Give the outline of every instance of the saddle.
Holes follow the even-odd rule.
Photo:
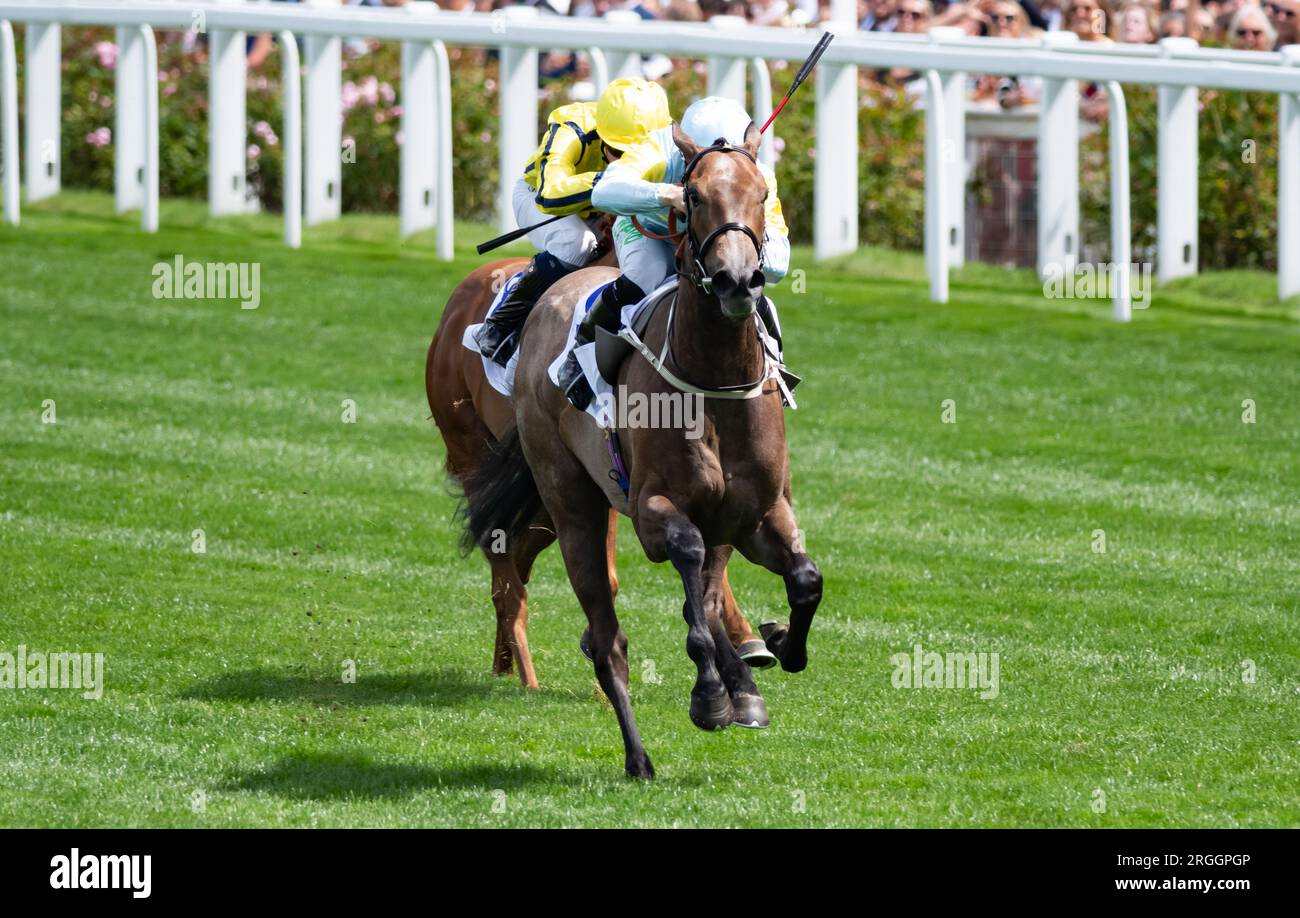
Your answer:
[[[616,333],[611,333],[602,326],[597,326],[596,330],[595,353],[597,368],[601,376],[612,385],[616,385],[618,371],[624,360],[636,350],[628,340]],[[638,306],[630,326],[638,337],[643,337],[650,322],[660,305],[676,294],[676,285],[663,286]]]
[[[596,326],[595,357],[597,370],[602,378],[611,385],[617,385],[617,375],[622,364],[637,348],[621,332],[613,333],[600,326]],[[800,377],[786,369],[780,358],[781,336],[774,320],[770,322],[764,317],[764,309],[758,312],[759,334],[770,359],[776,364],[782,383],[782,398],[788,407],[795,406],[791,391],[802,381]],[[637,339],[644,339],[645,332],[657,311],[677,293],[677,284],[670,284],[661,287],[638,305],[629,326]]]

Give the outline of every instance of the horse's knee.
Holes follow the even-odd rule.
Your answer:
[[[788,599],[792,607],[815,605],[819,603],[822,595],[822,576],[816,565],[806,556],[802,556],[796,566],[786,578]]]
[[[704,540],[698,529],[692,525],[685,524],[671,526],[666,535],[666,545],[669,558],[675,567],[680,570],[687,569],[698,570],[703,567],[706,551]]]

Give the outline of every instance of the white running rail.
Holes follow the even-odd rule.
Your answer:
[[[277,32],[289,58],[296,53],[295,35],[306,39],[303,125],[286,85],[285,139],[303,136],[302,210],[292,204],[296,190],[286,187],[285,237],[290,246],[300,241],[299,219],[310,223],[338,215],[340,177],[338,48],[343,39],[364,37],[403,43],[403,128],[408,137],[425,137],[430,155],[403,151],[401,221],[403,234],[436,226],[439,258],[452,257],[450,72],[445,45],[498,48],[501,53],[500,130],[501,200],[537,138],[537,50],[555,47],[590,51],[597,83],[634,71],[641,55],[665,53],[709,61],[709,90],[744,100],[750,70],[755,117],[772,102],[766,61],[802,61],[817,39],[818,31],[751,27],[721,16],[708,23],[633,22],[613,14],[605,21],[539,15],[532,7],[510,7],[492,14],[440,14],[431,2],[390,9],[207,0],[0,0],[0,123],[5,219],[16,224],[19,218],[16,72],[10,23],[25,24],[29,49],[60,24],[114,26],[124,47],[118,61],[118,208],[142,207],[145,229],[157,227],[157,69],[144,66],[154,30],[206,30],[213,46],[231,34]],[[1112,259],[1127,263],[1131,234],[1122,82],[1157,87],[1160,95],[1157,275],[1162,281],[1195,273],[1197,264],[1196,91],[1200,87],[1280,95],[1278,206],[1278,292],[1283,298],[1300,292],[1300,45],[1266,53],[1202,49],[1185,40],[1168,39],[1154,46],[1080,44],[1067,34],[1050,33],[1039,41],[970,39],[943,28],[919,36],[860,32],[850,24],[830,24],[837,36],[822,60],[817,80],[814,248],[819,260],[857,248],[857,69],[904,67],[924,74],[934,113],[927,113],[926,260],[932,298],[946,299],[950,266],[962,264],[964,163],[959,139],[965,134],[960,92],[968,72],[1038,76],[1045,83],[1038,138],[1039,274],[1074,270],[1080,252],[1077,173],[1079,81],[1101,83],[1111,100],[1111,133]],[[59,58],[46,41],[28,60],[27,124],[55,136],[29,139],[28,149],[58,150]],[[241,160],[245,137],[226,113],[223,131],[213,131],[210,158],[214,174]],[[244,92],[242,59],[236,53],[214,73],[209,92],[233,97]],[[42,173],[29,162],[29,201],[58,190],[57,160]],[[1129,278],[1122,270],[1113,310],[1119,321],[1130,316]],[[512,229],[511,208],[502,207],[500,226]],[[222,213],[224,196],[213,192],[211,206]],[[212,105],[210,112],[230,112],[230,105]]]

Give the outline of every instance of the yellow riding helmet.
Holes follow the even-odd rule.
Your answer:
[[[621,78],[610,83],[598,99],[596,111],[596,129],[602,140],[610,147],[624,151],[642,142],[651,132],[664,128],[671,123],[668,100],[662,87],[652,81],[636,78]]]

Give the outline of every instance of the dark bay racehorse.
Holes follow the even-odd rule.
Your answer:
[[[479,469],[495,447],[516,426],[511,400],[494,390],[485,377],[480,356],[461,345],[467,326],[482,321],[500,286],[528,262],[520,257],[490,263],[472,272],[452,293],[427,354],[425,383],[429,406],[445,443],[447,468],[455,481],[462,482]],[[516,668],[525,688],[539,687],[527,642],[527,585],[536,556],[555,540],[554,528],[529,479],[520,506],[531,500],[532,516],[521,520],[520,531],[499,545],[488,539],[483,548],[492,570],[492,599],[496,614],[496,636],[492,663],[495,674],[506,675]],[[737,604],[726,579],[725,562],[716,588],[727,630],[736,647],[756,639]],[[617,595],[618,583],[614,561],[616,511],[606,509],[605,575],[610,595]],[[598,258],[597,263],[613,265],[612,252]],[[603,271],[611,277],[617,272],[605,267]]]
[[[624,505],[648,559],[673,564],[683,583],[688,653],[698,669],[689,712],[695,725],[711,730],[732,723],[767,723],[764,704],[751,675],[726,637],[720,588],[731,547],[784,578],[791,614],[791,623],[768,634],[768,646],[788,672],[805,668],[808,630],[821,597],[822,577],[800,544],[791,503],[791,483],[781,395],[756,334],[755,308],[763,286],[759,240],[764,236],[765,182],[754,161],[760,135],[752,125],[743,146],[699,147],[678,131],[674,139],[688,162],[685,177],[687,240],[682,264],[683,278],[673,309],[660,308],[642,336],[652,352],[666,354],[664,370],[693,388],[707,391],[703,436],[691,440],[683,429],[633,428],[620,431],[631,486]],[[547,366],[563,347],[577,299],[605,276],[590,268],[559,281],[541,300],[526,323],[526,341],[515,376],[514,429],[467,482],[469,535],[481,545],[496,528],[524,538],[538,507],[550,517],[572,586],[589,622],[597,680],[616,710],[624,741],[626,772],[635,777],[653,777],[653,768],[641,741],[629,700],[627,642],[616,617],[610,579],[609,510],[608,459],[601,432],[588,416],[573,409],[547,375]],[[634,355],[622,364],[617,380],[626,393],[681,394],[647,359]]]

